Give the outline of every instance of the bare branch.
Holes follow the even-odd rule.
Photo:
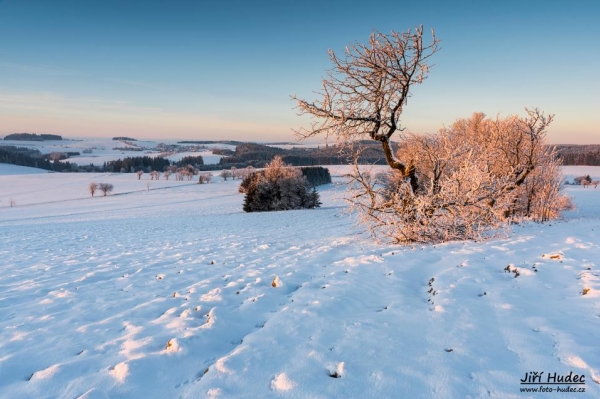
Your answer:
[[[431,44],[423,44],[423,27],[401,33],[393,31],[388,35],[375,31],[371,35],[367,44],[353,43],[346,47],[343,57],[338,57],[333,50],[329,50],[329,57],[333,66],[322,83],[321,97],[319,101],[309,101],[292,96],[296,102],[299,115],[311,115],[315,119],[309,129],[299,129],[295,132],[301,138],[306,138],[321,134],[336,137],[339,143],[348,145],[357,140],[368,138],[381,142],[389,166],[411,179],[411,185],[416,188],[418,184],[413,168],[396,159],[390,145],[390,140],[395,133],[403,130],[400,126],[400,117],[410,95],[410,90],[413,85],[422,83],[429,71],[428,59],[439,50],[439,42],[432,29]]]

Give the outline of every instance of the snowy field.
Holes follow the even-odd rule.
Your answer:
[[[408,247],[374,244],[356,229],[344,206],[342,177],[319,189],[324,206],[315,210],[244,214],[237,181],[221,181],[215,176],[211,185],[191,182],[137,180],[134,174],[80,174],[32,173],[32,169],[0,164],[0,398],[489,398],[541,397],[600,398],[600,189],[567,188],[577,207],[558,222],[514,226],[510,237],[491,241]],[[116,191],[105,197],[88,195],[87,186],[91,181],[112,183]],[[584,384],[547,385],[547,375],[583,376]],[[600,179],[600,167],[564,167],[566,177],[588,174]],[[586,392],[550,394],[521,391],[541,387],[554,390],[570,388]],[[542,373],[539,384],[521,385],[528,372]]]

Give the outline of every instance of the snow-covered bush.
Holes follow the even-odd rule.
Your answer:
[[[212,181],[212,175],[210,172],[207,172],[199,174],[198,183],[198,184],[202,184],[209,183]]]
[[[441,242],[451,240],[478,239],[493,235],[509,224],[526,219],[543,222],[558,217],[561,211],[572,207],[569,198],[562,193],[560,163],[553,149],[545,144],[545,127],[553,120],[534,109],[524,118],[513,116],[502,119],[489,119],[479,112],[468,119],[461,119],[434,135],[406,134],[396,154],[397,158],[405,160],[417,178],[408,179],[406,175],[394,170],[372,179],[356,168],[350,201],[359,212],[362,220],[374,235],[385,237],[397,242]]]
[[[298,209],[310,209],[320,206],[318,193],[310,185],[299,169],[290,167],[284,164],[281,157],[275,157],[261,173],[254,173],[244,180],[246,186],[245,190],[246,194],[243,207],[244,212],[253,212],[287,210]]]
[[[300,167],[301,174],[305,177],[308,183],[313,187],[320,186],[318,185],[328,184],[332,182],[330,173],[328,169],[321,166],[311,166],[309,167]],[[264,171],[255,171],[246,169],[246,172],[240,185],[238,191],[241,193],[246,193],[248,188],[251,183],[255,178],[254,174],[264,174]]]

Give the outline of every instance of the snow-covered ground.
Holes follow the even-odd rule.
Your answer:
[[[241,211],[243,196],[237,193],[238,180],[200,185],[190,182],[139,180],[132,174],[19,174],[15,167],[0,167],[0,398],[254,398],[277,397],[310,398],[539,398],[548,394],[521,391],[540,387],[585,389],[579,393],[557,393],[563,397],[600,398],[600,189],[566,187],[578,208],[557,222],[516,226],[508,239],[409,247],[373,244],[368,237],[353,229],[353,219],[345,212],[343,178],[319,189],[324,206],[315,210],[246,214]],[[106,197],[88,195],[87,186],[92,181],[112,183],[116,191]],[[582,374],[585,384],[547,385],[547,375],[565,376]],[[565,167],[565,176],[588,174],[598,180],[600,168]],[[528,372],[545,373],[531,385],[520,384]]]

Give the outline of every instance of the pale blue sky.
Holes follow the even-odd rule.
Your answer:
[[[600,143],[599,91],[600,49],[600,2],[594,0],[548,1],[527,0],[515,1],[331,1],[183,1],[0,0],[0,135],[16,132],[54,133],[69,137],[130,135],[139,138],[188,139],[293,140],[292,130],[307,121],[297,116],[290,95],[312,98],[328,66],[327,49],[341,52],[348,42],[366,41],[372,29],[401,31],[422,24],[428,29],[435,28],[443,49],[435,56],[429,79],[414,90],[402,120],[407,130],[429,133],[480,110],[491,116],[522,113],[525,106],[536,106],[557,116],[548,133],[551,143]]]

